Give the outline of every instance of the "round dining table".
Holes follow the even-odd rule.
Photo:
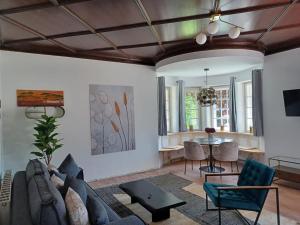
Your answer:
[[[213,161],[213,155],[212,150],[213,152],[213,146],[217,146],[225,142],[232,142],[233,140],[234,139],[226,138],[220,138],[210,137],[208,138],[195,138],[190,141],[192,141],[197,143],[201,145],[208,145],[209,147],[209,165],[200,167],[199,169],[205,172],[212,173],[220,173],[224,171],[225,171],[225,169],[221,167],[214,166]]]

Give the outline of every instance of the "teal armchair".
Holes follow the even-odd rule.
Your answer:
[[[244,218],[238,210],[246,210],[253,211],[257,212],[257,216],[255,220],[254,225],[256,225],[258,221],[265,202],[266,198],[268,194],[269,190],[276,190],[277,218],[277,224],[280,225],[279,196],[278,187],[271,186],[275,173],[274,169],[267,166],[254,160],[247,160],[241,172],[242,173],[234,173],[212,174],[206,174],[205,178],[205,182],[203,186],[206,193],[206,210],[214,210],[218,211],[219,215],[219,225],[221,225],[221,210],[236,210],[241,217],[246,223],[250,225],[248,221]],[[215,176],[231,176],[234,175],[239,175],[237,185],[228,185],[224,184],[212,183],[208,182],[208,177]],[[208,196],[216,207],[215,209],[208,209]]]

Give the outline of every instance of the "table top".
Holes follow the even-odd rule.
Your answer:
[[[213,138],[195,138],[190,140],[198,143],[202,145],[220,145],[221,143],[228,142],[233,142],[233,139],[227,138],[217,138],[211,137]]]
[[[142,205],[148,210],[151,212],[158,210],[172,208],[180,206],[185,204],[185,202],[181,200],[172,194],[163,190],[162,189],[147,181],[143,180],[137,180],[139,181],[127,182],[129,183],[120,184],[119,187],[126,193],[132,197],[133,197]]]

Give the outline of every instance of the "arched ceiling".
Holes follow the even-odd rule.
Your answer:
[[[266,55],[300,46],[300,1],[294,0],[244,0],[240,1],[224,0],[79,0],[0,0],[0,7],[1,49],[6,50],[76,57],[152,65],[167,57],[189,52],[202,51],[210,49],[228,48],[258,49]],[[205,31],[211,15],[216,11],[221,14],[222,19],[240,26],[244,28],[239,38],[234,40],[227,37],[230,25],[220,22],[220,29],[218,33],[210,37],[205,45],[200,46],[195,43],[195,36],[201,31]]]

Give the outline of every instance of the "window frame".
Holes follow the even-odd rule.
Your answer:
[[[248,119],[251,119],[252,122],[251,127],[253,127],[253,114],[251,118],[248,117],[247,113],[247,109],[251,109],[252,114],[253,113],[252,98],[252,83],[251,81],[247,81],[243,83],[244,102],[244,121],[245,131],[246,133],[250,133],[250,127],[248,123]],[[251,96],[247,95],[247,85],[250,85],[251,89]],[[251,97],[251,107],[248,107],[247,105],[248,101],[247,98],[250,97]]]
[[[193,119],[197,119],[198,123],[198,128],[193,127],[194,132],[195,131],[199,131],[202,130],[201,127],[201,118],[202,114],[201,111],[201,107],[198,103],[197,99],[197,95],[199,92],[201,88],[200,86],[193,86],[191,87],[185,87],[185,98],[186,96],[186,95],[189,90],[195,93],[196,94],[197,108],[197,116],[199,117],[195,118],[191,118]],[[188,131],[189,129],[188,120],[187,122],[186,120],[186,127]],[[186,104],[185,107],[185,114],[187,110],[186,109]]]
[[[229,108],[229,85],[222,85],[218,86],[213,86],[213,88],[217,91],[219,91],[226,90],[228,94],[227,97],[227,114],[227,118],[224,118],[222,115],[223,109],[221,106],[221,117],[214,117],[214,116],[216,109],[213,108],[217,106],[215,105],[211,106],[210,108],[211,114],[210,112],[211,120],[211,127],[215,127],[216,130],[221,130],[221,127],[214,126],[214,120],[216,120],[216,126],[217,124],[217,119],[220,118],[222,122],[225,119],[227,119],[227,122],[228,126],[226,127],[224,127],[224,131],[230,131],[230,127]],[[220,101],[222,104],[223,98]],[[218,99],[217,100],[218,102]]]

